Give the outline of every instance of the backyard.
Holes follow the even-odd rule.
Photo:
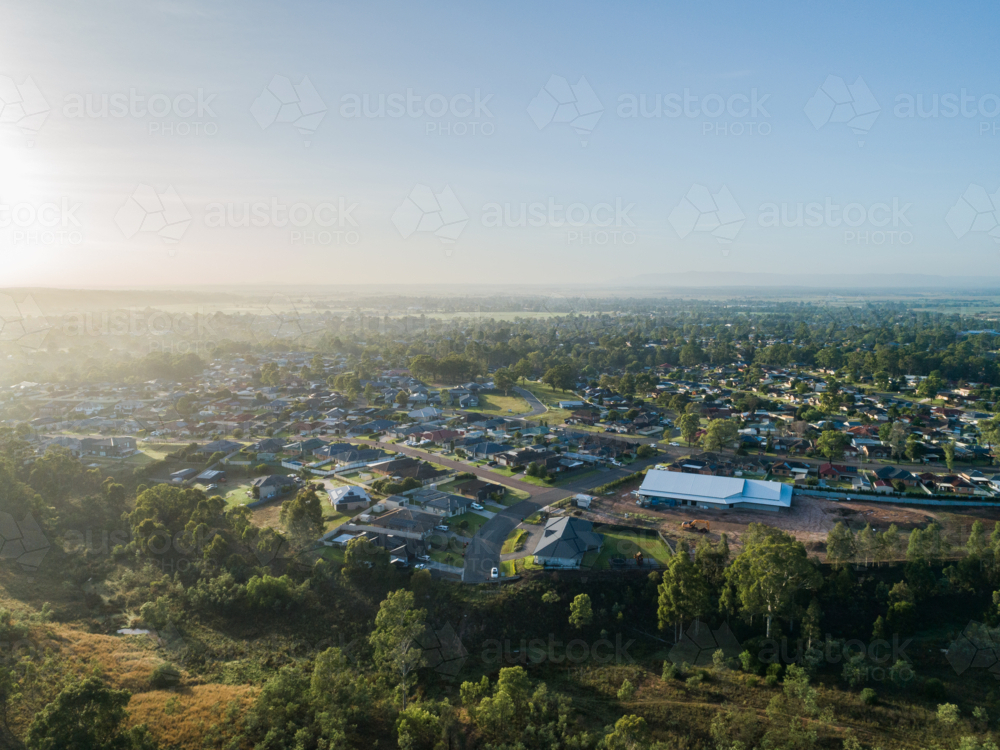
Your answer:
[[[582,564],[583,568],[606,569],[611,567],[610,560],[614,558],[633,559],[636,552],[641,551],[646,559],[653,559],[665,564],[671,555],[670,549],[654,531],[636,530],[612,526],[595,526],[594,531],[604,536],[604,542],[600,553],[591,552],[586,555]]]

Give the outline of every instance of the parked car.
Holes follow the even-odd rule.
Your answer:
[[[427,565],[424,563],[418,563],[413,566],[415,571],[416,570],[422,570],[427,568]]]
[[[470,507],[475,510],[484,510],[484,506],[478,503],[472,503]]]
[[[218,484],[210,484],[206,487],[206,491],[208,492],[219,489],[218,488]]]
[[[493,567],[491,571],[491,576],[494,580],[499,578],[499,571],[497,567]]]
[[[427,562],[431,562],[431,557],[428,555],[417,555],[417,559],[421,561]]]
[[[446,532],[450,530],[448,526],[443,524],[441,525],[436,525],[434,528],[439,531],[444,531]]]

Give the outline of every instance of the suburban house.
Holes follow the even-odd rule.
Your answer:
[[[198,475],[198,470],[194,468],[188,468],[175,471],[168,476],[171,483],[179,484]]]
[[[603,535],[593,532],[593,523],[571,516],[562,516],[548,519],[541,538],[538,542],[534,552],[534,562],[545,567],[566,568],[580,568],[585,555],[591,551],[600,551],[603,545]]]
[[[83,455],[87,455],[111,457],[124,457],[136,453],[136,441],[134,437],[109,437],[107,438],[83,438],[80,442],[80,450]]]
[[[254,479],[251,486],[257,488],[259,492],[259,499],[264,500],[273,498],[290,491],[297,487],[299,483],[294,478],[284,475],[274,474]]]
[[[380,533],[387,532],[396,532],[411,536],[411,538],[424,539],[433,532],[433,528],[439,521],[436,516],[408,508],[398,508],[371,519],[368,523],[372,526],[380,529]]]
[[[709,509],[753,509],[775,511],[791,506],[792,486],[777,482],[730,477],[710,476],[652,469],[647,473],[638,492],[639,496],[652,502]]]
[[[853,477],[857,476],[857,467],[845,465],[827,463],[821,465],[818,470],[818,475],[820,479],[831,480],[843,480],[850,481]]]
[[[218,452],[229,454],[242,448],[242,444],[233,441],[225,440],[217,440],[208,443],[197,449],[197,452],[208,455]]]
[[[901,482],[908,487],[918,487],[922,484],[922,480],[917,476],[906,470],[890,466],[884,466],[873,472],[874,477],[881,480],[885,480],[891,483]]]
[[[442,411],[433,407],[425,407],[423,408],[408,412],[407,416],[412,419],[425,422],[437,419],[443,415]]]
[[[463,449],[475,458],[485,459],[489,459],[493,457],[497,454],[511,449],[511,445],[500,444],[493,442],[481,442]]]
[[[502,485],[488,482],[474,478],[456,487],[458,493],[465,496],[474,498],[480,502],[488,500],[494,495],[503,496],[507,489]]]
[[[257,460],[263,461],[270,460],[274,460],[282,453],[284,446],[284,441],[276,438],[266,438],[251,445],[248,450],[252,453],[256,453]]]
[[[448,518],[456,516],[466,512],[473,501],[469,498],[449,493],[442,492],[435,489],[424,489],[417,491],[410,495],[411,502],[424,510],[425,512]]]
[[[448,474],[448,470],[438,469],[430,464],[411,457],[402,457],[370,465],[369,468],[377,473],[400,480],[414,478],[425,484]]]
[[[366,491],[362,488],[355,486],[343,486],[331,488],[327,491],[330,498],[331,503],[337,511],[346,511],[364,508],[367,508],[371,501]]]

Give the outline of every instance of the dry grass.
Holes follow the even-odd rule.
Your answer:
[[[119,636],[86,633],[65,625],[50,625],[46,647],[57,650],[66,671],[82,674],[98,667],[104,678],[112,687],[131,690],[133,695],[128,707],[133,725],[146,724],[163,747],[202,748],[207,729],[216,724],[227,736],[238,728],[224,714],[234,702],[238,707],[237,716],[242,716],[256,697],[259,688],[247,685],[196,684],[196,679],[182,669],[180,685],[172,690],[151,689],[150,678],[152,671],[166,660],[160,655],[158,642],[149,636]]]
[[[151,732],[162,747],[201,748],[208,729],[215,725],[228,737],[240,728],[226,717],[227,710],[232,703],[239,705],[236,714],[242,718],[259,692],[255,687],[209,684],[184,687],[173,690],[153,690],[134,695],[129,704],[132,725],[147,724]]]
[[[156,645],[149,636],[116,636],[86,633],[65,625],[51,625],[49,629],[51,636],[45,645],[57,649],[67,671],[82,673],[97,666],[107,681],[116,688],[124,688],[134,692],[150,690],[149,678],[154,668],[165,661],[156,653]]]

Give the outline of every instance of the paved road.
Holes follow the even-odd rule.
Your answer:
[[[400,444],[383,443],[385,449],[422,459],[462,472],[469,472],[485,480],[511,488],[533,493],[548,490],[519,480],[501,475],[483,467],[478,467],[433,453]],[[375,444],[375,442],[364,439],[355,438],[353,442]]]
[[[512,389],[525,399],[532,408],[530,412],[522,414],[516,415],[517,418],[524,419],[536,416],[545,413],[548,409],[536,396],[526,389],[518,387]]]
[[[404,454],[423,459],[464,472],[470,472],[485,480],[528,492],[530,497],[498,513],[479,528],[466,550],[463,578],[464,582],[482,582],[489,579],[493,567],[499,567],[503,542],[523,519],[548,505],[573,494],[583,492],[640,470],[645,467],[670,459],[671,450],[652,459],[641,459],[626,467],[606,467],[595,476],[591,475],[557,488],[540,487],[497,474],[483,467],[476,467],[415,448],[398,444],[392,444],[385,447]],[[357,442],[372,442],[363,440]]]
[[[531,498],[508,508],[491,519],[481,527],[466,550],[463,581],[474,583],[488,580],[493,567],[499,567],[503,543],[515,528],[528,516],[548,505],[573,494],[583,492],[639,470],[656,462],[656,458],[637,461],[628,467],[608,469],[595,476],[586,477],[559,488],[534,488],[535,492]],[[534,549],[535,540],[529,539],[525,549]]]

